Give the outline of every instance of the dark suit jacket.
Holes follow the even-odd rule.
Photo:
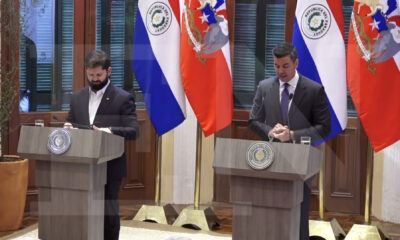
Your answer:
[[[137,121],[135,101],[133,95],[120,88],[114,86],[110,83],[104,94],[96,114],[93,124],[99,127],[110,127],[113,134],[119,135],[127,139],[136,139],[139,134],[139,126]],[[90,125],[89,112],[89,87],[85,87],[72,95],[70,105],[70,109],[66,121],[71,123],[75,127],[80,128]],[[107,182],[114,180],[120,180],[127,175],[127,170],[125,153],[120,157],[107,162]]]
[[[301,136],[311,136],[313,143],[329,135],[331,126],[331,121],[329,107],[327,97],[323,87],[319,84],[303,76],[299,75],[299,79],[294,94],[288,114],[289,129],[294,130],[296,141],[299,142]],[[249,118],[249,127],[264,140],[268,140],[268,132],[278,123],[282,123],[282,118],[280,106],[279,81],[277,77],[271,77],[260,82],[253,101],[253,106]]]

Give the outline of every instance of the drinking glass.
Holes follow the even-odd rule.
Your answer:
[[[301,136],[300,139],[300,143],[303,144],[310,145],[311,143],[311,137],[309,136]]]
[[[35,126],[44,127],[44,120],[42,119],[36,119],[35,122]]]

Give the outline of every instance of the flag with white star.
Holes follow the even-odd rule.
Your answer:
[[[355,0],[350,23],[349,39],[347,53],[347,65],[348,87],[355,106],[363,126],[370,141],[375,151],[379,151],[394,143],[400,139],[400,128],[395,127],[400,120],[400,95],[397,93],[400,88],[400,9],[397,0],[389,0],[385,1],[374,1],[362,4]]]
[[[182,16],[181,29],[181,70],[183,86],[187,97],[203,131],[206,136],[214,133],[231,124],[233,113],[233,95],[231,71],[231,66],[227,10],[226,5],[224,0],[181,0],[181,12]]]

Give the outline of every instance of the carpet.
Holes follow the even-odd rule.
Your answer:
[[[231,235],[227,234],[221,234],[207,231],[199,230],[193,230],[180,227],[173,226],[161,224],[137,221],[133,220],[129,220],[127,221],[121,221],[121,227],[119,240],[144,240],[142,239],[151,240],[205,240],[203,239],[212,240],[230,240],[232,239]],[[24,229],[7,236],[0,238],[0,240],[38,240],[37,224],[28,227]]]

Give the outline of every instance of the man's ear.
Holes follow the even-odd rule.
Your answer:
[[[107,72],[108,77],[110,77],[112,71],[112,67],[110,67],[112,66],[108,67]]]

